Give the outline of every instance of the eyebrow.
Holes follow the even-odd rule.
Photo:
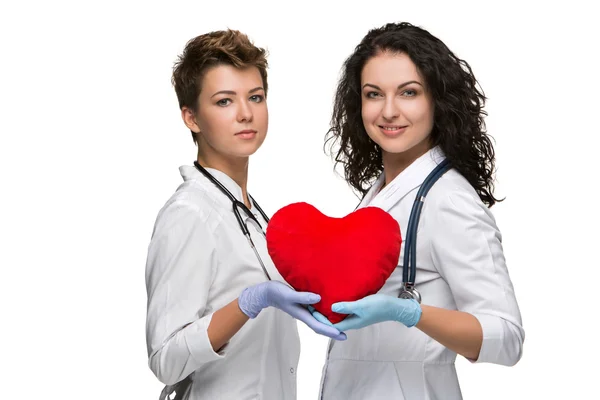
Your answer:
[[[399,89],[400,89],[408,85],[413,83],[423,86],[420,82],[416,81],[412,80],[414,81],[409,81],[401,84],[396,88]],[[383,91],[382,90],[382,89],[376,85],[368,83],[367,82],[364,86],[363,84],[363,89],[366,87],[371,87],[377,90]]]
[[[211,96],[211,98],[219,94],[223,94],[234,95],[238,94],[234,91],[228,90],[223,90],[215,93]],[[250,90],[248,93],[253,93],[257,91],[262,90],[264,91],[264,88],[261,86],[257,87],[256,87]]]

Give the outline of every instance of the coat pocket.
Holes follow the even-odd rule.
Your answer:
[[[322,394],[322,400],[404,400],[405,398],[394,363],[385,361],[368,361],[342,360],[338,359],[329,361],[325,372]]]

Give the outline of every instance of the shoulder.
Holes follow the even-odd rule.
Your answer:
[[[476,191],[470,184],[458,171],[451,169],[442,176],[431,189],[427,197],[425,208],[429,208],[430,218],[439,223],[459,217],[483,221],[487,223],[496,224],[492,213],[485,203],[483,203]]]
[[[207,190],[201,183],[195,180],[189,180],[182,183],[159,211],[156,219],[154,232],[161,231],[168,231],[175,225],[184,225],[197,224],[205,226],[207,230],[212,231],[216,230],[222,221],[223,211],[223,206],[211,191]]]

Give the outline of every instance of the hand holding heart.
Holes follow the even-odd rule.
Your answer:
[[[338,302],[351,302],[377,293],[397,266],[402,241],[399,225],[387,212],[375,207],[366,207],[355,211],[342,218],[327,217],[309,203],[293,203],[277,211],[269,223],[266,234],[269,253],[276,267],[284,279],[296,290],[315,293],[321,295],[321,302],[311,305],[333,323],[341,322],[348,314],[332,312],[331,305]]]

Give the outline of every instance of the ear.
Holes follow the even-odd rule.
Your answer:
[[[200,129],[196,121],[196,117],[194,112],[189,108],[185,106],[181,108],[181,115],[183,120],[185,124],[192,132],[196,133],[200,133]]]

